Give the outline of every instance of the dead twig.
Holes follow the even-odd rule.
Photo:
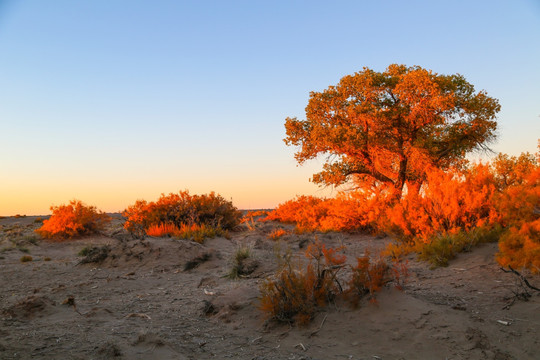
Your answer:
[[[316,334],[321,330],[328,315],[326,314],[321,322],[320,326],[318,327],[319,328],[310,333],[310,337],[314,336]]]
[[[517,271],[510,266],[508,266],[509,270],[507,270],[501,267],[501,270],[506,273],[512,273],[518,276],[523,282],[526,286],[533,290],[540,291],[540,289],[536,287],[531,285],[528,281],[527,278]]]

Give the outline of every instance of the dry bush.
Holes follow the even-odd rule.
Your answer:
[[[93,206],[86,206],[81,201],[73,200],[67,205],[55,206],[51,207],[52,215],[49,219],[43,221],[43,225],[35,231],[42,237],[59,241],[97,233],[103,230],[105,226],[110,220],[110,216],[98,210]]]
[[[292,265],[288,256],[276,275],[272,278],[268,278],[261,286],[261,310],[266,313],[268,319],[291,323],[306,324],[312,319],[316,312],[337,297],[344,295],[356,306],[362,297],[369,294],[371,301],[375,301],[375,294],[385,285],[393,281],[397,286],[401,286],[407,275],[407,264],[399,263],[389,264],[381,255],[372,261],[368,253],[357,259],[357,266],[346,266],[346,256],[339,253],[342,249],[327,248],[318,241],[308,246],[305,255],[310,260],[307,265]],[[349,282],[344,282],[345,275],[343,269],[350,269],[351,273]],[[341,283],[347,283],[348,287],[344,289]]]
[[[21,263],[30,262],[33,260],[32,256],[27,255],[20,257],[20,261]]]
[[[384,285],[392,281],[390,267],[388,263],[381,257],[372,262],[368,252],[363,256],[357,258],[357,264],[352,268],[353,272],[349,285],[349,293],[353,295],[351,299],[355,306],[362,297],[369,294],[371,301],[375,301],[375,293],[381,290]]]
[[[163,195],[155,202],[147,202],[143,200],[139,200],[133,205],[127,208],[122,214],[127,218],[124,226],[133,236],[142,237],[146,235],[155,236],[171,235],[183,238],[192,237],[201,242],[207,237],[225,234],[226,230],[232,229],[239,224],[242,214],[231,202],[214,193],[199,195],[190,195],[186,190],[175,194]]]
[[[337,272],[342,268],[346,257],[337,255],[334,249],[327,249],[321,242],[316,242],[308,247],[305,254],[311,261],[305,266],[292,264],[288,256],[275,277],[267,279],[261,286],[261,310],[266,313],[268,319],[276,320],[281,322],[296,323],[302,325],[307,324],[313,317],[316,311],[343,290],[337,279]]]
[[[261,221],[262,218],[267,216],[268,215],[268,211],[264,210],[251,210],[246,212],[242,218],[241,217],[240,223],[245,225],[248,229],[252,231],[256,229],[256,221]]]

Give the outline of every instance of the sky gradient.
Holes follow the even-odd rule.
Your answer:
[[[120,211],[138,199],[155,200],[161,194],[187,189],[193,194],[216,191],[240,208],[270,208],[299,194],[330,195],[332,190],[322,190],[309,182],[310,176],[321,168],[322,160],[298,167],[293,157],[294,149],[283,144],[285,117],[304,118],[310,91],[320,91],[338,82],[341,77],[361,70],[365,66],[381,72],[391,63],[421,66],[442,74],[460,73],[477,88],[500,100],[499,137],[492,149],[514,155],[524,151],[535,152],[540,130],[540,2],[535,0],[423,1],[230,1],[40,0],[0,1],[0,215],[47,214],[51,205],[59,205],[75,198],[106,211]]]

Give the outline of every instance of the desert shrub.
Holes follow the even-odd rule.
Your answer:
[[[396,286],[401,287],[407,275],[407,265],[403,263],[390,263],[381,256],[371,258],[368,251],[364,256],[357,258],[357,266],[346,265],[346,257],[339,252],[344,248],[328,248],[317,240],[306,248],[305,255],[309,261],[306,265],[299,264],[293,265],[288,256],[275,276],[264,281],[261,286],[261,310],[266,313],[267,318],[283,322],[303,324],[308,323],[319,309],[340,296],[346,296],[355,307],[364,296],[369,295],[371,301],[375,301],[375,294],[392,281]],[[347,275],[343,272],[348,269],[350,281],[343,281]],[[343,288],[342,283],[347,284],[347,288]]]
[[[497,255],[497,261],[503,266],[511,266],[515,268],[527,268],[537,274],[540,270],[540,150],[536,155],[536,159],[528,153],[522,154],[518,157],[500,156],[494,161],[493,166],[499,186],[503,190],[495,196],[495,205],[501,215],[503,225],[507,227],[507,231],[502,235],[499,244],[499,251]]]
[[[406,242],[417,242],[430,243],[431,239],[440,234],[455,233],[462,231],[468,231],[474,228],[497,223],[498,215],[494,208],[492,197],[496,190],[494,177],[487,165],[477,164],[465,171],[451,170],[445,172],[437,169],[433,169],[427,173],[427,181],[420,191],[411,191],[404,195],[402,199],[393,206],[388,208],[386,218],[388,222],[386,230],[400,240]]]
[[[353,272],[350,282],[349,292],[352,293],[352,302],[355,304],[364,296],[369,294],[371,302],[375,300],[375,293],[381,290],[384,285],[392,281],[391,273],[389,264],[381,257],[372,262],[368,252],[364,256],[358,257],[356,266],[352,267]]]
[[[231,264],[231,268],[227,276],[232,279],[237,279],[251,274],[258,266],[258,262],[253,258],[252,253],[252,248],[249,246],[239,246],[234,253],[232,259]]]
[[[20,261],[21,263],[30,262],[33,260],[32,256],[27,255],[20,257]]]
[[[256,221],[259,221],[268,215],[268,211],[264,210],[249,210],[251,211],[247,211],[241,219],[240,222],[245,225],[248,229],[249,230],[255,230],[256,226]]]
[[[87,247],[83,248],[77,255],[83,257],[79,264],[94,263],[99,263],[103,261],[108,257],[111,250],[110,246],[106,245],[98,247],[99,246]]]
[[[336,198],[323,199],[311,196],[301,196],[281,204],[266,216],[265,221],[277,221],[296,224],[298,233],[317,231],[327,232],[332,231],[343,231],[376,230],[380,219],[390,199],[386,191],[379,189],[367,191],[355,191],[338,194]]]
[[[158,236],[173,235],[179,237],[188,237],[193,236],[201,241],[206,237],[212,237],[232,229],[238,225],[242,216],[241,212],[228,201],[213,192],[209,194],[199,195],[190,195],[186,190],[175,194],[163,195],[155,202],[147,202],[143,200],[139,200],[122,213],[127,218],[124,227],[135,236],[141,237],[145,235]]]
[[[96,233],[102,230],[106,224],[110,221],[110,217],[106,214],[97,210],[94,206],[87,206],[77,200],[73,200],[67,205],[55,206],[51,207],[52,215],[49,219],[43,221],[43,225],[35,231],[42,237],[59,241]]]
[[[524,223],[520,226],[512,226],[501,238],[499,244],[499,251],[497,255],[498,262],[503,266],[511,266],[514,268],[527,268],[534,273],[540,273],[540,218],[534,221]]]
[[[287,234],[287,231],[281,228],[277,228],[279,229],[274,229],[269,235],[268,233],[268,238],[272,240],[277,240],[281,238],[283,236]]]
[[[336,254],[335,249],[327,249],[322,243],[316,242],[309,246],[305,253],[310,262],[305,266],[299,264],[293,265],[289,256],[284,262],[275,277],[267,279],[263,282],[260,288],[261,293],[260,302],[262,311],[266,313],[268,318],[282,322],[295,323],[302,325],[307,324],[313,317],[316,311],[343,290],[337,279],[337,272],[342,268],[346,258]]]
[[[77,255],[81,257],[86,256],[92,251],[93,247],[91,247],[87,246],[87,247],[82,248],[78,253]]]

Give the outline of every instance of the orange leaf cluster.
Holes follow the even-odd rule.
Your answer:
[[[43,225],[35,231],[42,237],[59,241],[96,233],[103,229],[106,224],[110,221],[110,217],[106,214],[97,210],[94,206],[86,206],[81,201],[73,200],[67,205],[55,206],[51,207],[52,215],[49,219],[43,221]]]

